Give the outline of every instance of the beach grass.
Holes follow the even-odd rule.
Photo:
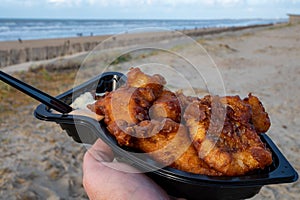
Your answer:
[[[69,70],[61,70],[57,69],[55,70],[43,65],[39,67],[25,72],[17,72],[13,74],[13,76],[51,95],[55,96],[71,88],[73,84],[76,74],[76,70],[71,70],[69,69],[75,66],[68,66]],[[1,93],[0,98],[1,103],[0,110],[0,119],[9,115],[17,113],[19,109],[25,106],[32,104],[36,104],[36,101],[12,87],[0,81],[0,89]]]

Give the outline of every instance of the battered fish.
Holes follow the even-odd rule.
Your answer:
[[[203,174],[213,176],[219,176],[223,174],[215,170],[210,167],[202,160],[198,156],[197,152],[193,146],[191,141],[188,135],[186,127],[184,125],[177,123],[170,119],[166,118],[162,121],[150,120],[146,120],[141,122],[137,125],[130,127],[125,122],[120,126],[112,125],[108,126],[109,130],[120,139],[120,135],[130,135],[130,141],[127,146],[140,150],[146,153],[156,161],[159,162],[161,167],[169,166],[180,170],[197,174]]]
[[[251,121],[253,124],[257,133],[262,133],[267,132],[271,124],[268,114],[265,110],[260,100],[255,96],[250,93],[249,93],[248,97],[244,99],[244,100],[247,104],[251,106],[252,112]]]
[[[107,93],[93,104],[88,107],[97,114],[104,115],[104,120],[110,133],[114,135],[119,145],[129,147],[145,153],[163,166],[169,166],[187,172],[212,176],[231,176],[242,175],[257,169],[263,169],[272,163],[272,156],[270,151],[260,139],[258,134],[267,131],[270,125],[270,120],[259,99],[251,94],[243,100],[238,96],[230,96],[222,97],[209,95],[201,98],[186,96],[182,93],[164,90],[165,80],[162,76],[156,74],[151,76],[144,73],[138,68],[133,68],[128,72],[126,84],[115,90]]]
[[[251,116],[251,107],[237,96],[231,97],[205,96],[203,99],[195,100],[187,107],[184,117],[189,128],[189,134],[193,141],[194,146],[198,152],[198,156],[202,159],[212,168],[226,176],[233,176],[245,174],[256,169],[262,169],[271,164],[272,162],[272,154],[265,146],[265,144],[261,141],[259,136],[250,122]],[[223,122],[221,127],[219,122]],[[211,108],[213,104],[215,108]]]

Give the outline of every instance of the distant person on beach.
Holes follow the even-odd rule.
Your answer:
[[[101,140],[99,138],[94,145],[87,151],[84,157],[83,168],[83,184],[88,196],[92,200],[97,200],[104,199],[115,200],[119,199],[126,200],[168,200],[172,198],[167,195],[165,191],[161,188],[149,178],[145,175],[141,173],[128,173],[115,169],[118,168],[126,168],[128,169],[133,167],[128,166],[123,163],[113,162],[114,156],[112,151],[110,147]]]

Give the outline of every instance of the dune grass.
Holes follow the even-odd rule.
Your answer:
[[[56,70],[50,70],[43,66],[24,72],[18,72],[13,74],[13,76],[51,95],[56,96],[73,87],[74,79],[76,75],[76,69],[71,70],[72,66],[67,70],[61,70],[57,68]],[[19,91],[8,85],[6,83],[0,82],[0,122],[4,120],[2,119],[12,114],[20,112],[20,109],[24,109],[26,106],[34,104],[38,105],[40,103],[35,100]]]

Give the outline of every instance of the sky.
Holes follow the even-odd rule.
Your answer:
[[[36,18],[93,19],[219,19],[230,18],[234,19],[239,18],[287,18],[287,13],[300,14],[300,0],[1,0],[0,7],[0,18]]]

